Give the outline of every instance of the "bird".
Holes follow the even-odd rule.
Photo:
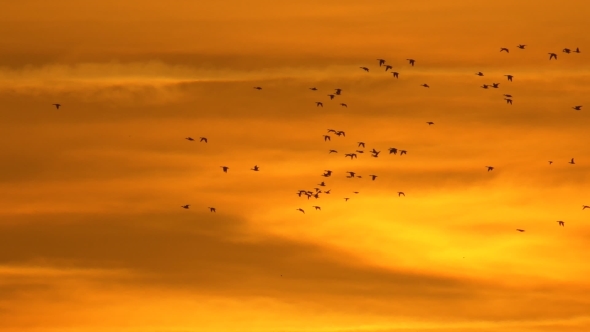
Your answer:
[[[331,189],[323,192],[326,194],[330,194]]]
[[[583,210],[585,209],[588,208],[590,209],[590,206],[587,205],[583,205],[582,211]]]
[[[388,70],[394,68],[392,66],[388,65],[385,66],[385,70],[387,73]]]
[[[572,51],[568,48],[565,48],[561,51],[567,54],[568,54]]]
[[[369,72],[369,68],[365,67],[360,67],[360,69],[365,70],[363,71]]]
[[[579,49],[580,48],[576,48],[576,50],[572,51],[576,53],[581,53]]]
[[[326,95],[330,97],[330,100],[333,100],[335,96],[334,94],[328,94],[330,95]]]
[[[481,72],[479,72],[474,75],[483,76],[485,75]]]
[[[406,150],[400,150],[400,156],[408,153],[407,152]]]
[[[413,59],[405,59],[410,62],[408,63],[413,66],[414,66],[415,62],[415,60]]]
[[[434,122],[428,121],[430,122],[426,122],[429,126],[434,124]]]
[[[318,89],[315,87],[311,87],[313,88],[309,88],[310,90],[315,91]]]
[[[384,62],[387,60],[381,59],[377,59],[379,62],[379,66],[381,66],[386,63]]]
[[[525,230],[521,229],[515,229],[520,232],[525,232]]]
[[[501,47],[500,52],[506,51],[505,52],[509,53],[509,49],[507,48],[502,48]]]
[[[305,213],[305,211],[301,208],[299,208],[295,210],[302,212],[304,215]]]
[[[548,162],[550,166],[553,162],[554,161],[548,161]]]
[[[354,177],[356,173],[354,172],[349,171],[345,172],[350,174],[350,175],[346,177],[350,178],[354,178]]]
[[[348,201],[350,199],[348,198],[344,198],[345,201]]]
[[[259,168],[256,164],[251,170],[255,171],[259,171]]]
[[[208,207],[211,213],[212,212],[216,212],[216,209],[213,207]]]
[[[314,210],[320,210],[321,212],[321,207],[319,206],[313,206],[312,207],[316,209]]]
[[[343,107],[347,107],[347,105],[348,104],[344,103],[339,104]]]
[[[512,105],[512,101],[513,103],[512,99],[507,98],[503,98],[506,100],[507,104],[508,104]]]
[[[420,86],[426,87],[424,88],[429,88],[429,85],[427,84],[423,84]]]
[[[340,135],[345,136],[346,136],[344,131],[337,131],[336,134],[338,136],[342,136]]]
[[[352,161],[353,158],[357,158],[358,160],[357,154],[355,153],[349,153],[344,155],[346,156],[344,157],[350,157]]]
[[[398,197],[401,197],[402,194],[405,198],[405,193],[403,192],[398,192]]]
[[[62,104],[54,103],[56,104],[51,104],[57,108],[55,109],[59,109],[61,105]]]
[[[223,172],[227,173],[227,171],[229,168],[230,167],[224,166],[220,166],[223,170]]]
[[[562,221],[556,221],[560,224],[558,225],[564,227],[564,222]]]
[[[517,47],[520,49],[525,49],[525,46],[527,46],[523,44],[519,44]]]
[[[488,172],[494,170],[494,167],[492,166],[484,166],[488,168],[487,169]]]
[[[258,86],[256,87],[254,87],[254,89],[261,90],[262,88]]]
[[[397,148],[390,148],[388,149],[390,154],[397,154],[398,150]]]
[[[512,82],[513,76],[514,75],[503,75],[507,77],[508,81]]]
[[[329,154],[334,153],[338,153],[337,150],[329,150]]]
[[[372,178],[373,182],[378,176],[376,175],[368,175]]]
[[[334,132],[332,133],[336,133],[336,130],[332,129],[328,129],[327,132],[329,133]]]
[[[206,137],[200,137],[200,141],[198,142],[203,142],[208,143],[208,141]]]
[[[337,95],[341,95],[341,93],[342,89],[336,88],[335,91],[336,96]]]
[[[485,84],[484,83],[481,87],[481,88],[488,89],[489,85]]]
[[[557,54],[553,53],[547,53],[550,55],[549,60],[551,60],[553,58],[557,60]]]
[[[188,137],[184,139],[191,141],[193,141],[195,140],[191,137]]]
[[[502,95],[508,98],[512,98],[512,95],[510,94],[504,94]]]
[[[574,158],[571,158],[571,162],[570,160],[568,163],[573,165],[574,163],[575,165]]]
[[[361,153],[365,153],[364,152],[363,150],[355,150],[355,152],[363,154]]]
[[[323,135],[324,139],[324,141],[330,141],[331,140],[331,136],[327,135]]]
[[[376,152],[372,152],[372,157],[373,157],[377,158],[380,152],[381,151],[374,151]]]
[[[501,83],[492,83],[492,88],[499,88],[499,84]]]
[[[399,72],[392,72],[394,78],[399,78]]]
[[[320,184],[317,185],[321,186],[326,186],[325,182],[322,181]],[[318,189],[315,191],[319,191],[319,188],[315,188]]]
[[[357,144],[357,147],[363,147],[364,148],[365,147],[365,143],[363,142],[357,142],[358,146]]]
[[[581,110],[582,106],[580,105],[578,106],[571,107],[575,110]]]
[[[189,209],[190,205],[188,204],[186,205],[180,206],[185,209]]]
[[[319,106],[323,107],[323,103],[321,102],[316,102],[316,107],[320,107]]]

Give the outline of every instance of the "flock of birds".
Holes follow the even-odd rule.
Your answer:
[[[318,187],[326,187],[326,183],[322,180],[314,190],[301,189],[295,193],[300,197],[307,197],[308,201],[312,197],[316,199],[320,198],[320,194],[331,194],[331,189],[323,190]],[[353,159],[358,158],[358,154],[364,154],[365,142],[357,142],[356,151],[349,153],[345,153],[343,157]],[[387,73],[390,69],[394,79],[399,79],[400,73],[393,70],[393,66],[387,64],[385,59],[377,59],[379,67],[384,67]],[[323,138],[325,142],[331,141],[332,137],[330,134],[345,137],[346,133],[342,130],[328,129]],[[390,154],[402,156],[407,154],[407,150],[391,147],[387,149]],[[327,95],[332,100],[342,95],[342,89],[336,88],[334,92]],[[484,89],[493,88],[499,88],[500,83],[492,83],[490,84],[484,84],[480,87]],[[574,50],[565,48],[561,51],[566,54],[577,53],[581,53],[578,47]],[[381,152],[374,148],[369,151],[371,157],[378,158]],[[362,178],[362,176],[352,171],[348,171],[347,178]],[[506,103],[512,105],[513,101],[511,94],[503,94]],[[321,176],[327,178],[332,176],[332,170],[325,170]],[[557,53],[549,53],[549,60],[557,60]],[[513,82],[514,75],[506,74],[505,76],[509,82]],[[412,67],[416,65],[416,60],[412,59],[406,59]],[[229,166],[219,166],[224,173],[228,173]],[[199,142],[208,143],[207,137],[199,137]],[[583,105],[577,105],[572,107],[575,111],[580,111]],[[258,165],[255,165],[250,169],[257,172],[261,170]],[[370,174],[369,176],[373,182],[378,178],[378,175]],[[316,107],[324,107],[323,102],[317,100]],[[184,138],[188,141],[192,142],[197,141],[191,136]],[[191,205],[186,203],[180,207],[188,210]],[[509,53],[510,49],[502,47],[499,51]],[[485,166],[488,172],[495,170],[493,166]],[[558,220],[558,226],[564,227],[566,222]],[[359,68],[366,72],[370,72],[369,68],[364,66]],[[524,50],[527,45],[519,44],[518,49]],[[328,154],[338,153],[337,150],[329,149]],[[316,210],[321,211],[321,207],[317,205],[311,206]],[[590,205],[583,205],[581,210],[590,209]],[[216,207],[208,207],[210,212],[216,212]],[[62,105],[58,103],[52,104],[59,110]],[[298,208],[295,210],[305,214],[304,208]],[[574,165],[576,163],[572,157],[568,164]],[[404,192],[398,191],[398,197],[405,196]],[[481,71],[474,74],[480,76],[485,76]],[[314,91],[319,91],[315,86],[308,89]],[[427,88],[431,87],[425,83],[420,86]],[[339,103],[343,107],[348,107],[347,103]],[[253,88],[257,90],[262,90],[262,87],[258,86]],[[429,125],[434,125],[434,122],[430,121],[425,123]],[[519,232],[525,232],[525,229],[515,229]],[[344,201],[348,201],[351,197],[344,197]],[[553,161],[548,161],[549,165],[553,164]],[[358,194],[358,191],[354,191],[353,194]]]

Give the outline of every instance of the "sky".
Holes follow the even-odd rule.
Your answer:
[[[236,331],[241,332],[574,332],[590,330],[590,264],[590,208],[590,161],[589,126],[590,42],[587,1],[501,0],[491,2],[420,0],[313,1],[229,0],[207,1],[24,0],[3,2],[0,14],[0,152],[0,330],[8,332],[140,332]],[[318,199],[297,196],[298,190],[323,190]],[[406,155],[388,153],[391,147],[407,151]],[[327,129],[344,130],[347,136],[336,136]],[[360,149],[357,160],[343,157]],[[481,85],[499,83],[499,88],[481,89]],[[369,151],[374,148],[382,153],[373,159]],[[386,72],[379,57],[394,69]],[[513,105],[507,104],[504,94],[512,95]],[[348,170],[363,178],[346,178]],[[330,101],[336,88],[343,92]],[[566,47],[581,53],[561,52]]]

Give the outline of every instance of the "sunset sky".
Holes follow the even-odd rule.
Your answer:
[[[1,2],[0,21],[0,328],[1,332],[359,332],[590,332],[590,208],[590,161],[590,3],[585,0],[547,1],[399,0],[170,0],[25,0]],[[314,190],[322,180],[327,184],[319,199],[296,196],[299,189]],[[343,154],[356,151],[358,141],[366,142],[365,152],[352,161]],[[328,128],[346,131],[346,136],[323,141]],[[377,63],[380,57],[400,73],[398,80]],[[407,155],[389,154],[389,147],[407,150]],[[499,88],[481,89],[481,85],[500,82]],[[343,92],[333,100],[328,97],[337,87]],[[513,105],[506,104],[503,94],[512,94]],[[369,155],[372,148],[382,151],[377,159]],[[349,170],[363,178],[345,178]],[[334,171],[331,177],[321,177],[325,169]],[[582,53],[562,53],[565,47]]]

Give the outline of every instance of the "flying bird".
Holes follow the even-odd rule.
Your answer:
[[[512,95],[510,94],[504,94],[502,95],[508,98],[512,98]]]
[[[500,52],[506,51],[505,52],[509,53],[509,49],[507,48],[502,48],[501,47]]]
[[[574,163],[575,165],[574,158],[571,158],[571,162],[570,160],[568,163],[573,165]]]
[[[564,227],[564,222],[562,221],[556,221],[560,224],[558,225]]]
[[[324,141],[330,141],[331,140],[331,136],[327,135],[323,135],[324,139]]]
[[[363,71],[369,72],[369,68],[365,67],[360,67],[360,69],[365,70]]]
[[[195,140],[191,137],[188,137],[184,139],[191,141],[193,141]]]
[[[255,171],[259,171],[259,168],[256,164],[251,170]]]
[[[350,175],[346,177],[350,178],[353,178],[354,177],[356,173],[354,172],[347,171],[346,173],[349,173]]]
[[[385,60],[383,59],[377,59],[379,62],[379,66],[383,66],[381,65],[385,64]]]
[[[349,153],[344,155],[346,156],[344,157],[350,157],[352,161],[353,158],[357,158],[358,159],[357,155],[355,154],[357,153]]]
[[[326,186],[325,182],[323,181],[319,184],[317,185],[321,186]],[[319,191],[319,188],[316,188],[316,191]]]
[[[397,154],[398,150],[397,148],[390,148],[388,149],[390,154]]]
[[[341,93],[342,89],[336,88],[335,91],[336,96],[337,95],[341,95]]]
[[[372,157],[373,157],[377,158],[380,152],[381,151],[375,151],[373,152],[372,153]]]
[[[481,87],[481,88],[488,89],[489,85],[485,84],[484,83]]]
[[[339,104],[343,107],[347,107],[347,105],[348,104],[344,103]]]
[[[180,206],[185,209],[189,209],[189,206],[191,205],[187,204],[187,205]]]
[[[408,153],[407,152],[406,150],[400,150],[400,156]]]
[[[398,196],[399,198],[402,194],[405,198],[405,193],[403,192],[398,192]]]
[[[525,49],[525,46],[527,46],[523,44],[519,44],[517,47],[520,49]]]
[[[525,230],[521,229],[515,229],[520,232],[525,232]]]
[[[392,72],[394,78],[399,78],[399,72]]]
[[[305,211],[301,208],[300,208],[296,209],[296,210],[301,212],[305,214]]]
[[[346,136],[344,131],[337,131],[336,134],[337,136],[341,136],[341,135],[345,137]]]
[[[372,178],[373,182],[376,178],[377,177],[379,176],[376,175],[368,175]]]
[[[413,59],[407,59],[407,62],[408,60],[410,65],[414,66],[415,62],[415,60]]]
[[[312,207],[316,209],[314,210],[320,210],[321,212],[321,207],[319,206],[313,206]]]
[[[326,95],[330,97],[330,100],[333,100],[335,96],[334,94],[328,94],[330,95]]]
[[[208,143],[208,141],[206,137],[200,137],[200,142],[203,142]]]
[[[507,98],[503,98],[506,100],[507,104],[508,104],[512,105],[512,101],[513,103],[512,99]]]
[[[499,88],[499,84],[501,83],[492,83],[492,88]]]
[[[211,213],[212,212],[216,212],[216,209],[213,207],[208,207]]]
[[[578,106],[571,107],[575,110],[581,110],[582,106],[580,105]]]
[[[434,122],[428,121],[430,122],[426,122],[429,126],[434,124]]]
[[[358,143],[357,147],[363,147],[364,148],[365,147],[365,143],[363,142],[356,142]]]
[[[319,106],[323,107],[323,103],[321,102],[316,102],[316,107],[320,107]]]
[[[548,53],[550,56],[549,60],[551,60],[553,58],[557,60],[557,54],[553,53]]]
[[[227,171],[229,168],[230,167],[224,166],[220,166],[223,170],[223,172],[227,173]]]
[[[361,153],[365,153],[364,152],[363,150],[355,150],[355,152],[363,154]]]
[[[59,109],[61,105],[62,104],[55,103],[57,104],[51,104],[57,108],[55,109]]]
[[[337,150],[329,150],[329,154],[333,153],[337,153]]]
[[[345,201],[348,201],[350,199],[348,198],[344,198]]]
[[[392,69],[392,66],[388,65],[386,65],[385,68],[386,73],[389,69]]]
[[[479,72],[474,75],[483,76],[485,75],[481,72]]]
[[[580,48],[576,48],[576,50],[572,51],[576,53],[581,53],[579,49]]]
[[[513,78],[513,75],[503,75],[507,77],[508,81],[512,82]]]
[[[261,90],[262,88],[258,86],[256,87],[254,87],[254,89]]]
[[[567,54],[568,54],[572,51],[568,48],[565,48],[561,51]]]
[[[550,166],[553,162],[554,161],[548,161],[548,162]]]
[[[490,166],[484,166],[488,168],[487,169],[488,172],[494,170],[494,167]]]
[[[420,86],[426,87],[424,88],[429,88],[429,85],[427,84],[423,84]]]
[[[309,88],[310,90],[315,91],[318,89],[315,87],[311,87],[313,88]]]
[[[587,208],[590,209],[590,206],[586,205],[583,205],[582,211],[583,210]]]

